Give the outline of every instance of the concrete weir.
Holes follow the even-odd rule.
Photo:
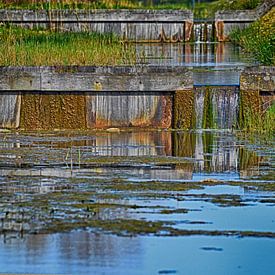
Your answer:
[[[1,127],[6,128],[39,129],[87,129],[109,127],[149,127],[168,128],[173,125],[173,108],[174,92],[187,89],[192,90],[192,72],[182,67],[167,67],[148,66],[144,67],[22,67],[0,67],[0,117]],[[18,102],[16,106],[9,102]]]
[[[252,112],[258,115],[274,102],[275,78],[274,67],[258,67],[245,69],[241,74],[240,86],[193,86],[193,72],[187,68],[170,66],[149,66],[89,67],[61,66],[63,67],[0,67],[0,128],[17,128],[29,130],[50,129],[90,129],[114,127],[143,127],[189,129],[211,128],[230,129],[241,125],[246,116]]]
[[[71,31],[76,32],[85,31],[103,33],[114,33],[126,41],[143,42],[176,42],[189,41],[191,36],[193,19],[193,13],[188,10],[48,10],[0,10],[0,22],[5,23],[9,23],[23,27],[30,28],[47,28],[60,31]]]

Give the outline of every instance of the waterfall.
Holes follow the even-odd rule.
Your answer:
[[[239,105],[239,94],[238,90],[234,87],[196,87],[195,90],[195,127],[198,129],[208,128],[225,129],[231,129],[236,126],[238,117]]]
[[[193,31],[194,42],[212,42],[214,39],[214,35],[213,30],[214,32],[213,24],[211,23],[194,23],[193,30]]]

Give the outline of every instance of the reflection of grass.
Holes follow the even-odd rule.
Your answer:
[[[83,32],[81,33],[59,33],[46,30],[29,30],[17,27],[7,26],[2,26],[0,29],[0,65],[5,66],[19,66],[28,65],[32,66],[51,65],[108,65],[131,64],[135,63],[135,52],[133,48],[127,47],[121,43],[117,37],[111,34],[103,34]]]

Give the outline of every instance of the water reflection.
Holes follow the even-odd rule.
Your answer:
[[[46,269],[48,274],[142,274],[189,273],[195,269],[198,274],[204,274],[206,269],[211,274],[223,274],[225,264],[229,261],[231,274],[238,273],[241,267],[245,274],[257,274],[255,270],[266,273],[274,269],[272,260],[275,234],[274,209],[275,202],[274,177],[274,153],[267,143],[257,144],[242,140],[230,132],[214,131],[189,132],[147,131],[148,132],[90,133],[63,132],[59,133],[0,133],[0,271],[8,273],[38,273]],[[262,264],[257,270],[250,267],[259,260]],[[40,232],[65,232],[69,233],[40,234]],[[194,256],[201,264],[194,266]],[[252,265],[246,258],[253,259]],[[262,180],[268,175],[270,180]]]
[[[224,43],[202,42],[199,41],[195,43],[157,44],[136,44],[137,54],[141,63],[162,66],[166,65],[175,66],[186,66],[194,69],[193,75],[194,81],[194,85],[239,85],[240,74],[242,69],[246,66],[254,63],[253,59],[242,52],[240,47],[229,43]]]
[[[188,274],[192,273],[199,274],[263,274],[273,274],[275,270],[273,258],[273,252],[275,248],[275,240],[263,239],[244,239],[224,237],[207,237],[163,238],[144,237],[138,238],[126,238],[109,235],[100,235],[81,232],[76,232],[71,234],[41,235],[28,237],[24,243],[14,239],[12,243],[0,247],[0,255],[1,259],[0,268],[2,272],[23,273],[40,273],[42,268],[47,267],[47,273],[52,274],[170,274]],[[194,265],[194,258],[199,264]]]
[[[213,67],[218,68],[235,67],[241,67],[252,63],[251,59],[244,55],[240,47],[229,43],[176,43],[169,44],[165,43],[161,44],[150,44],[136,44],[136,50],[138,55],[144,63],[156,65],[186,66],[195,67]]]
[[[36,136],[18,135],[15,142],[13,135],[7,135],[1,143],[0,154],[0,176],[48,177],[67,178],[88,174],[104,177],[121,174],[133,179],[188,180],[196,180],[202,173],[203,177],[226,178],[230,180],[243,179],[262,174],[260,169],[256,169],[266,158],[256,156],[255,152],[247,150],[241,146],[236,138],[228,132],[204,132],[196,133],[163,131],[159,132],[136,132],[93,134],[79,139],[78,135],[62,136],[47,136],[43,138]],[[41,190],[54,188],[54,183],[45,181],[39,185]]]

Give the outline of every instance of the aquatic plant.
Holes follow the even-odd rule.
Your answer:
[[[248,27],[242,30],[236,28],[230,35],[230,40],[237,44],[240,44],[245,50],[253,55],[261,64],[268,65],[275,65],[275,8],[274,8],[260,19],[252,24]]]
[[[0,65],[5,66],[29,66],[52,65],[109,65],[134,64],[136,60],[136,54],[134,48],[121,42],[118,37],[112,34],[104,34],[84,32],[76,33],[60,32],[38,29],[30,30],[8,25],[4,26],[0,26]]]

